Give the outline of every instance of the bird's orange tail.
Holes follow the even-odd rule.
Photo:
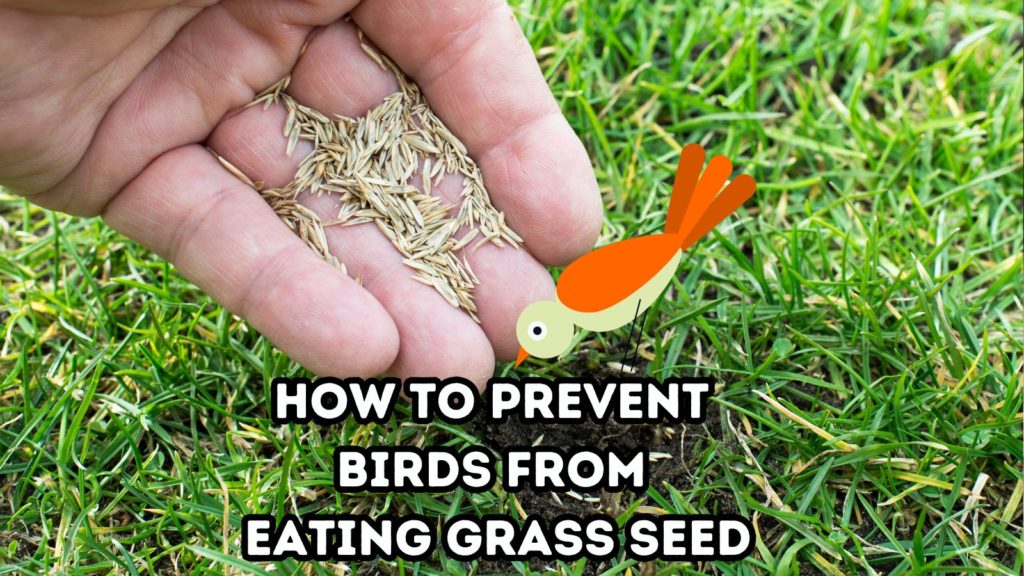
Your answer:
[[[716,156],[711,159],[706,169],[701,173],[705,158],[705,151],[700,145],[691,143],[682,149],[666,221],[665,233],[680,235],[681,250],[686,249],[706,234],[753,195],[756,185],[754,179],[746,174],[738,176],[723,188],[732,171],[732,163],[725,156]]]

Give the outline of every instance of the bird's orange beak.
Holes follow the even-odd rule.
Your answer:
[[[527,352],[524,348],[520,347],[515,365],[517,367],[526,359],[531,355]]]

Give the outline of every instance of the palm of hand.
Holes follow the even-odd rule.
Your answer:
[[[0,181],[42,206],[84,215],[101,214],[111,226],[172,261],[182,273],[315,373],[340,375],[465,376],[481,382],[493,372],[494,360],[516,356],[515,318],[527,303],[553,295],[553,285],[543,266],[564,264],[592,246],[600,224],[601,203],[585,151],[560,113],[510,10],[502,3],[476,0],[419,1],[243,0],[129,3],[113,0],[65,10],[75,2],[29,3],[36,12],[0,8],[0,39],[11,58],[1,66],[6,80],[0,91]],[[207,144],[254,179],[276,187],[291,180],[303,152],[286,157],[282,109],[241,108],[259,91],[291,72],[289,92],[301,102],[328,113],[358,117],[395,89],[395,80],[362,52],[355,25],[421,85],[432,106],[467,146],[480,165],[494,202],[525,241],[525,251],[483,246],[465,253],[481,282],[476,291],[480,325],[411,278],[397,251],[371,224],[329,230],[328,243],[361,284],[324,263],[294,236],[255,192],[225,170],[203,147]],[[450,200],[457,197],[462,185],[451,176],[432,192]],[[306,198],[307,205],[329,218],[330,200]],[[75,9],[94,11],[93,15],[68,15]]]

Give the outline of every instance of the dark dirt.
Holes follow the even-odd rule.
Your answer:
[[[664,453],[672,456],[651,463],[648,483],[668,499],[667,484],[684,493],[695,486],[691,471],[699,466],[702,455],[710,444],[722,439],[722,425],[717,403],[709,402],[706,421],[700,425],[649,425],[623,424],[613,421],[603,424],[588,422],[573,425],[525,423],[516,418],[500,424],[486,421],[482,418],[467,425],[467,429],[481,438],[485,444],[495,449],[515,445],[534,445],[541,437],[543,446],[565,449],[586,447],[596,449],[613,448],[624,453],[643,447],[651,453]],[[589,501],[580,500],[566,494],[536,493],[528,488],[514,494],[525,513],[538,515],[549,520],[561,514],[584,516],[601,513],[615,517],[629,507],[637,497],[647,499],[644,494],[637,495],[629,491],[616,493],[602,490],[581,495]],[[712,493],[707,499],[707,513],[735,513],[737,509],[732,495]],[[503,562],[480,562],[479,574],[518,573],[510,564]],[[598,574],[610,567],[608,563],[587,563],[584,575]],[[618,373],[595,374],[596,379],[619,377]],[[544,561],[533,561],[530,565],[539,571],[545,568]],[[645,505],[658,506],[655,502],[647,501]]]
[[[40,537],[34,529],[25,528],[23,531],[5,530],[0,530],[0,548],[6,555],[13,542],[15,545],[15,551],[13,556],[8,559],[17,561],[29,559],[34,556],[40,544]]]

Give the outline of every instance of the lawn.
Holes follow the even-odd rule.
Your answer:
[[[521,0],[515,10],[553,91],[591,156],[607,208],[601,244],[661,229],[680,145],[694,141],[727,156],[761,183],[753,200],[686,253],[671,287],[648,314],[639,338],[638,369],[656,378],[699,374],[718,380],[713,419],[684,431],[684,468],[638,501],[606,503],[624,521],[640,506],[681,513],[731,510],[753,520],[760,537],[753,555],[742,562],[698,566],[571,562],[473,566],[440,556],[424,564],[389,562],[252,565],[237,559],[240,516],[250,513],[314,512],[419,513],[442,519],[463,512],[519,515],[520,499],[497,490],[484,493],[345,495],[331,488],[331,451],[337,444],[477,445],[490,433],[477,425],[413,424],[404,406],[390,425],[274,426],[267,405],[270,377],[304,372],[237,317],[223,310],[157,257],[93,219],[69,218],[0,194],[0,574],[434,574],[487,572],[588,574],[1020,574],[1024,568],[1022,398],[1024,354],[1024,112],[1024,10],[1019,2],[720,2]],[[499,374],[578,376],[604,371],[627,352],[628,328],[602,335],[584,334],[573,352],[557,361],[499,366]]]

